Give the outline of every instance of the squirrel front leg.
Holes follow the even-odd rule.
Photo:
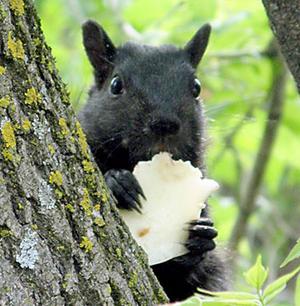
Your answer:
[[[215,249],[215,242],[212,240],[217,236],[217,232],[213,225],[212,221],[207,217],[207,208],[202,212],[202,216],[196,221],[191,222],[190,227],[188,240],[185,244],[189,252],[186,254],[172,259],[166,262],[152,266],[154,272],[160,283],[171,301],[179,301],[187,298],[194,294],[198,288],[214,291],[220,291],[228,289],[228,283],[225,263],[222,259],[222,255]]]
[[[104,176],[107,184],[117,201],[117,207],[121,209],[135,210],[141,213],[141,207],[142,207],[140,199],[140,194],[144,199],[145,196],[141,187],[137,180],[131,172],[127,170],[123,169],[112,169],[107,171]]]
[[[171,302],[180,301],[185,299],[191,296],[197,292],[197,288],[200,288],[212,291],[222,291],[228,289],[228,282],[225,273],[225,264],[215,249],[206,253],[201,256],[189,252],[188,254],[175,258],[168,261],[151,267]]]

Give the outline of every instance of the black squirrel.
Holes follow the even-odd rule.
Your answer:
[[[102,27],[92,20],[83,24],[83,43],[89,59],[94,69],[95,83],[90,90],[88,102],[79,113],[79,118],[96,161],[104,174],[107,183],[117,200],[117,204],[120,209],[133,209],[140,211],[141,204],[139,198],[145,195],[132,173],[134,166],[140,161],[150,160],[154,154],[164,151],[171,153],[175,159],[189,160],[192,165],[204,171],[203,154],[205,145],[203,109],[199,99],[201,85],[194,72],[205,51],[209,39],[211,28],[208,24],[202,26],[184,48],[180,49],[170,45],[156,47],[128,42],[120,47],[116,48]],[[182,300],[192,295],[199,288],[215,291],[225,290],[227,286],[225,267],[222,256],[216,254],[214,238],[218,235],[210,219],[207,206],[198,220],[191,220],[188,239],[185,245],[189,253],[151,267],[171,301]]]

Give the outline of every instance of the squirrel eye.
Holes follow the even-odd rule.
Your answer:
[[[110,86],[110,90],[113,95],[119,95],[123,93],[123,83],[121,79],[118,75],[115,75],[111,81]]]
[[[193,83],[193,87],[192,92],[194,98],[198,98],[200,94],[201,90],[201,85],[200,81],[196,78],[195,78]]]

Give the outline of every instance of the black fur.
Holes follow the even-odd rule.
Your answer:
[[[151,159],[153,155],[161,151],[169,151],[175,159],[189,160],[196,167],[200,167],[204,172],[203,153],[205,144],[203,131],[204,121],[201,103],[192,95],[195,77],[195,70],[205,51],[210,33],[210,26],[206,25],[201,28],[182,50],[170,45],[157,47],[127,43],[117,49],[102,28],[96,22],[88,21],[83,26],[83,41],[89,59],[94,68],[95,85],[91,88],[88,103],[78,115],[97,163],[104,174],[107,183],[117,200],[119,208],[140,210],[139,194],[143,196],[143,191],[131,172],[138,161]],[[216,253],[214,239],[217,233],[208,217],[207,208],[203,210],[200,220],[191,220],[188,239],[186,246],[189,253],[152,267],[155,273],[171,301],[180,300],[192,295],[198,287],[213,290],[224,290],[226,286],[224,265]],[[114,96],[110,90],[112,80],[115,76],[122,81],[124,91]]]

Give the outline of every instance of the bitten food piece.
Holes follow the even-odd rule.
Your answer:
[[[173,160],[170,154],[165,152],[161,152],[153,157],[151,161],[143,162],[138,163],[133,172],[144,192],[146,199],[141,198],[142,207],[140,215],[137,211],[123,210],[119,210],[122,216],[139,245],[142,246],[148,255],[150,265],[157,264],[187,253],[188,252],[184,245],[188,237],[188,223],[192,220],[197,219],[205,206],[205,202],[209,195],[218,188],[218,184],[214,180],[203,178],[201,171],[197,168],[193,167],[189,161]]]

